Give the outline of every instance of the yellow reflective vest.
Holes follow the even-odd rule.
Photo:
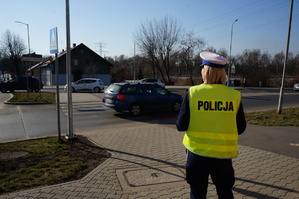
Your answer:
[[[183,141],[184,146],[190,151],[196,154],[203,156],[217,158],[232,158],[237,155],[238,141],[238,134],[236,120],[236,115],[238,111],[241,99],[241,93],[238,91],[224,85],[218,84],[203,84],[191,87],[189,90],[190,118],[189,126],[184,136]]]

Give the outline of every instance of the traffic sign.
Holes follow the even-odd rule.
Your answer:
[[[57,27],[50,29],[50,53],[58,53],[58,43],[57,39],[58,41]]]

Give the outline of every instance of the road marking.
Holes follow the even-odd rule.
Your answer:
[[[299,143],[290,143],[291,146],[299,146]]]
[[[24,117],[22,110],[20,106],[16,106],[17,111],[18,110],[20,118],[21,124],[24,130],[24,135],[27,140],[29,137],[25,126]]]

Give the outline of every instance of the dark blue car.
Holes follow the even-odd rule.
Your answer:
[[[135,83],[114,83],[109,86],[105,91],[103,100],[104,106],[111,108],[119,112],[124,111],[129,111],[132,115],[137,116],[143,111],[149,111],[172,110],[178,112],[180,108],[182,100],[182,96],[171,92],[157,84]]]

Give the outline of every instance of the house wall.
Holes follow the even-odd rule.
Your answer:
[[[110,84],[111,83],[110,78],[110,70],[111,64],[93,51],[84,45],[85,44],[80,44],[71,50],[71,64],[72,78],[71,76],[72,81],[76,81],[82,78],[87,77],[97,78],[101,79],[104,83],[106,85]],[[66,54],[63,55],[58,58],[59,64],[59,69],[60,79],[59,84],[62,85],[66,84]],[[55,76],[55,72],[53,69],[52,74],[52,76]],[[55,62],[51,63],[55,65]],[[52,80],[52,82],[56,82],[54,81]]]
[[[98,78],[102,80],[106,86],[111,83],[110,78],[110,74],[111,64],[96,53],[83,44],[77,46],[73,46],[71,50],[71,79],[73,82],[86,77]],[[40,66],[35,67],[32,71],[32,75],[37,76],[37,77],[41,76],[41,80],[44,85],[56,85],[55,70],[55,61],[51,62],[53,63],[47,62]],[[58,71],[59,75],[59,85],[65,85],[67,81],[66,72],[66,52],[63,52],[58,55],[58,61],[59,67]],[[51,63],[54,66],[52,71],[50,68]],[[41,74],[38,73],[41,68]]]

